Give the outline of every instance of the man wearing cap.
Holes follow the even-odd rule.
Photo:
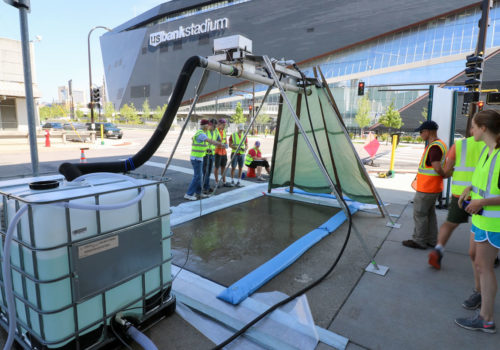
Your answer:
[[[208,144],[224,147],[222,143],[208,138],[207,133],[211,123],[207,119],[202,119],[200,122],[200,130],[198,130],[192,138],[192,150],[190,159],[194,172],[193,178],[187,192],[184,197],[185,199],[194,201],[198,199],[196,195],[200,196],[202,199],[208,196],[201,193],[201,186],[203,174],[202,171],[202,167],[203,159],[206,154]]]
[[[236,166],[236,162],[238,165],[238,180],[236,184],[237,187],[240,187],[240,180],[241,178],[245,152],[247,148],[247,139],[243,137],[244,125],[239,123],[238,127],[238,131],[232,134],[229,139],[229,146],[232,150],[231,159],[231,185],[234,186],[234,175]],[[236,152],[240,144],[241,142],[241,146],[238,151]]]
[[[267,174],[270,174],[270,169],[269,164],[266,158],[262,158],[262,155],[260,149],[260,141],[257,140],[254,147],[248,151],[245,161],[245,165],[250,168],[256,169],[257,180],[264,181],[264,179],[261,175],[262,169],[263,166],[266,170]]]
[[[220,168],[220,173],[222,177],[223,186],[230,187],[230,185],[226,183],[226,179],[224,174],[227,163],[227,153],[226,148],[222,147],[215,147],[215,151],[214,160],[215,166],[214,170],[215,182],[218,183],[219,177],[219,170]],[[227,146],[227,137],[225,128],[226,126],[226,120],[222,117],[217,124],[217,128],[215,129],[216,139],[218,141]]]
[[[443,141],[437,137],[438,124],[433,121],[425,121],[414,131],[419,131],[422,139],[428,144],[423,153],[417,172],[415,189],[416,193],[414,199],[414,219],[415,227],[412,239],[403,241],[402,244],[407,247],[418,249],[423,249],[436,246],[438,229],[435,208],[436,201],[440,196],[443,190],[443,179],[446,175],[443,169],[447,148]]]
[[[203,159],[202,167],[203,175],[203,193],[207,194],[213,190],[210,187],[210,177],[212,169],[214,162],[215,145],[209,144],[207,147],[206,153]],[[217,134],[215,130],[217,123],[217,119],[211,119],[210,122],[209,127],[206,132],[209,140],[217,141]]]

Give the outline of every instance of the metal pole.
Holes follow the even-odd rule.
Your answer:
[[[89,85],[90,101],[91,123],[91,130],[95,130],[94,109],[94,104],[92,90],[92,79],[91,60],[90,39],[91,34],[94,30],[99,28],[104,29],[108,31],[112,30],[104,26],[95,26],[89,31],[88,36],[88,54],[89,76]]]
[[[25,90],[28,120],[28,125],[31,157],[33,176],[39,176],[39,166],[38,151],[37,151],[35,110],[33,92],[33,88],[29,42],[29,35],[27,15],[28,9],[24,7],[19,7],[21,34],[21,39],[23,59],[24,79]]]
[[[179,136],[168,160],[162,173],[161,177],[164,176],[172,160],[181,138],[183,134],[193,112],[196,104],[209,76],[209,72],[206,68],[203,73],[199,83],[192,103],[184,124],[182,128]]]

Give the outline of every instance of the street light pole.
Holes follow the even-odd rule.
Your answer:
[[[92,78],[91,61],[90,40],[91,33],[96,29],[104,29],[108,31],[112,30],[104,26],[95,26],[89,31],[88,36],[88,53],[89,75],[89,85],[90,101],[91,123],[91,129],[93,130],[95,129],[94,116],[94,105],[92,87]]]

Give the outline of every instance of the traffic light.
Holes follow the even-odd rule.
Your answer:
[[[484,101],[479,101],[478,100],[477,105],[478,112],[482,111],[484,107]]]
[[[101,94],[100,88],[93,88],[92,91],[92,101],[96,103],[98,103],[100,102]]]
[[[362,96],[364,95],[365,83],[361,81],[359,82],[358,83],[358,96]]]
[[[253,107],[252,105],[249,105],[249,111],[252,111]]]
[[[233,86],[230,86],[228,92],[229,95],[231,96],[233,93]]]
[[[500,105],[500,92],[489,92],[487,95],[486,102],[487,104],[492,105]]]
[[[473,54],[466,56],[466,65],[465,74],[469,79],[465,81],[465,86],[469,88],[472,91],[478,91],[481,83],[481,75],[483,71],[482,68],[482,63],[484,60],[481,53],[477,54]]]
[[[465,102],[464,102],[462,106],[462,115],[467,116],[468,116],[469,112],[469,103]]]

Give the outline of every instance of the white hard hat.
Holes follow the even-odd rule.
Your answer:
[[[238,128],[237,126],[238,131],[242,130],[240,131],[244,130],[244,125],[242,124],[238,124]]]

